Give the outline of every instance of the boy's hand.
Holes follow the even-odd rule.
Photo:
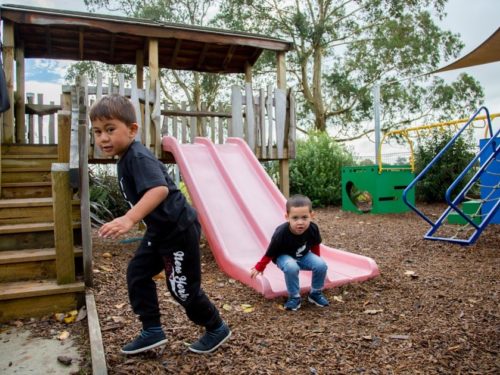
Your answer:
[[[98,234],[101,237],[114,239],[126,233],[132,229],[135,223],[131,220],[125,216],[122,216],[115,219],[110,222],[106,223],[99,229]]]
[[[252,267],[250,271],[250,274],[251,278],[255,278],[258,275],[262,275],[262,272],[258,271],[255,267]]]

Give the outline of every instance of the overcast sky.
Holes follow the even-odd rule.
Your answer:
[[[447,17],[440,23],[442,27],[455,33],[459,33],[465,46],[461,54],[463,56],[472,51],[494,33],[500,25],[500,0],[449,0],[446,6]],[[66,65],[56,61],[39,60],[33,61],[27,61],[26,92],[43,92],[47,100],[59,101],[60,86],[63,81],[64,70]],[[471,68],[461,69],[437,74],[447,80],[453,80],[461,73],[465,71],[471,75],[481,83],[485,92],[485,104],[492,114],[500,112],[500,61]],[[4,0],[3,4],[16,4],[69,10],[86,11],[84,0]],[[443,63],[443,66],[451,61]]]

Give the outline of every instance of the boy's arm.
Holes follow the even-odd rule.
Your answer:
[[[320,244],[316,244],[311,247],[311,252],[318,256],[320,256]]]
[[[262,274],[266,267],[272,259],[272,257],[267,257],[269,256],[264,255],[261,259],[251,270],[251,277],[253,278],[257,276],[258,274]]]
[[[142,198],[124,215],[113,220],[103,225],[99,230],[99,236],[113,239],[128,232],[136,224],[156,208],[167,196],[169,192],[167,186],[156,186],[146,191]]]

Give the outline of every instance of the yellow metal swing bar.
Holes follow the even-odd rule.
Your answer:
[[[392,131],[385,132],[379,145],[377,156],[378,172],[380,173],[384,170],[406,170],[410,169],[413,173],[415,170],[415,164],[413,143],[410,137],[418,134],[422,131],[450,127],[454,127],[458,129],[458,125],[469,121],[469,117],[464,119],[461,119],[435,123],[404,129],[390,130]],[[410,147],[410,168],[405,168],[397,167],[399,168],[383,167],[382,164],[382,147],[386,138],[398,135],[402,136],[408,143]],[[485,128],[485,138],[487,137],[489,128],[486,125],[487,116],[479,116],[475,118],[474,122],[478,120],[483,120],[483,126],[474,128]],[[491,121],[497,117],[500,117],[500,113],[490,114]]]

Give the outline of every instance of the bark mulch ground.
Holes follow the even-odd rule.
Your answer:
[[[95,294],[109,374],[314,374],[500,374],[500,312],[499,307],[500,225],[490,225],[473,246],[466,246],[423,240],[428,225],[414,213],[377,215],[345,212],[336,207],[317,209],[317,219],[325,245],[372,257],[380,267],[380,276],[369,281],[347,285],[324,291],[332,305],[322,309],[305,302],[298,312],[287,312],[282,309],[283,298],[269,300],[237,281],[231,279],[219,269],[206,242],[202,243],[203,287],[232,329],[233,337],[212,355],[198,355],[188,351],[187,346],[202,334],[202,330],[188,321],[182,310],[169,296],[163,275],[158,277],[157,283],[163,316],[163,325],[170,341],[162,355],[157,351],[126,357],[119,353],[120,347],[136,336],[141,327],[129,306],[125,279],[127,264],[139,242],[123,244],[93,236]],[[66,326],[49,318],[12,323],[27,325],[35,334],[52,337],[67,329],[80,346],[83,358],[80,374],[91,373],[86,320]],[[439,215],[444,207],[428,205],[423,210],[429,215]],[[129,233],[129,238],[140,237],[141,233]]]
[[[95,295],[110,374],[143,374],[164,373],[187,374],[361,374],[487,374],[500,373],[499,294],[500,234],[499,225],[490,225],[475,244],[468,247],[422,239],[428,225],[413,213],[378,215],[343,212],[339,207],[317,209],[317,222],[320,226],[325,245],[372,257],[380,267],[380,276],[369,281],[338,287],[325,292],[331,303],[330,307],[322,309],[307,303],[297,312],[282,311],[283,298],[268,300],[248,287],[226,276],[218,267],[207,244],[203,244],[202,266],[204,288],[233,330],[233,336],[221,349],[210,355],[197,355],[188,351],[187,346],[203,332],[189,322],[181,309],[169,296],[164,278],[159,277],[157,283],[163,314],[163,324],[170,341],[162,355],[155,352],[129,357],[122,356],[118,350],[139,332],[141,326],[129,307],[125,279],[127,264],[137,245],[94,238]],[[431,214],[440,214],[441,206],[426,206],[425,211]]]

